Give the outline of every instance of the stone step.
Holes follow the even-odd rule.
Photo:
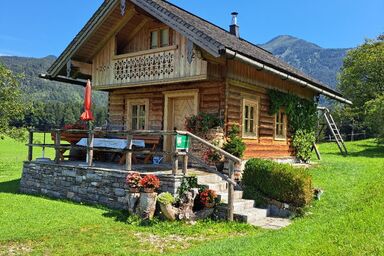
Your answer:
[[[215,191],[216,193],[225,192],[227,189],[227,183],[224,181],[220,181],[222,182],[208,183],[203,183],[200,185],[204,185],[206,186],[210,189]]]
[[[245,210],[239,211],[234,211],[234,219],[241,222],[249,223],[254,222],[261,219],[266,218],[268,215],[268,211],[267,209],[255,208],[250,208]]]
[[[223,203],[227,204],[228,202],[228,192],[219,192],[218,195],[220,202]],[[235,201],[237,199],[242,199],[243,195],[243,191],[239,191],[237,190],[235,191],[234,192],[234,197]]]
[[[248,223],[248,224],[265,229],[280,229],[286,227],[291,224],[291,223],[290,219],[284,218],[265,217],[265,218],[256,219],[249,222]]]
[[[206,175],[201,175],[197,176],[198,182],[199,184],[212,183],[221,182],[222,180],[223,179],[219,176],[215,174],[208,174]]]
[[[241,212],[249,209],[254,207],[254,202],[253,200],[241,199],[236,199],[234,202],[234,212]]]

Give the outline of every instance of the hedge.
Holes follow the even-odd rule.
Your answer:
[[[294,167],[288,164],[280,164],[274,161],[257,159],[251,159],[246,163],[243,180],[245,196],[249,198],[260,198],[260,194],[265,197],[289,204],[296,207],[302,207],[310,203],[313,197],[312,182],[312,178],[306,169]]]

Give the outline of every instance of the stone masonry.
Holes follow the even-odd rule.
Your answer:
[[[41,195],[59,199],[65,199],[77,202],[102,205],[114,209],[127,209],[127,193],[128,188],[125,183],[127,172],[123,171],[105,169],[89,167],[72,166],[60,164],[36,162],[24,162],[22,178],[20,184],[20,191],[23,193]],[[161,182],[161,186],[159,190],[162,192],[169,192],[175,195],[177,190],[181,183],[182,176],[176,176],[164,174],[156,174]]]

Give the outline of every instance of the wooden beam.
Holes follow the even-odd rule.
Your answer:
[[[135,37],[137,33],[141,31],[142,29],[150,20],[148,17],[143,16],[143,21],[140,22],[137,26],[131,33],[127,39],[128,43],[129,42]]]
[[[97,46],[91,55],[91,56],[88,60],[89,62],[93,60],[96,54],[100,53],[99,52],[105,45],[110,39],[111,37],[116,35],[116,33],[122,29],[137,13],[134,8],[132,8],[132,7],[128,9],[125,15],[114,28],[113,27],[110,31],[104,38]]]
[[[74,60],[71,60],[71,62],[74,68],[79,70],[77,71],[85,75],[92,76],[92,64],[82,62]]]
[[[33,132],[32,128],[29,132],[29,139],[28,154],[28,161],[32,161],[33,157],[33,146],[30,145],[33,144]]]

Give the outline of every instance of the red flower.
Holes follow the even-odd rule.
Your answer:
[[[160,182],[159,178],[154,175],[145,175],[140,182],[141,186],[144,188],[152,188],[156,189],[160,187]]]
[[[217,203],[217,199],[218,197],[215,191],[208,189],[206,189],[202,192],[201,192],[199,196],[200,202],[204,207],[206,207],[210,204],[214,204]]]
[[[129,187],[134,188],[139,188],[141,186],[141,182],[142,178],[140,174],[136,172],[131,172],[133,173],[129,173],[126,178],[126,183]]]

